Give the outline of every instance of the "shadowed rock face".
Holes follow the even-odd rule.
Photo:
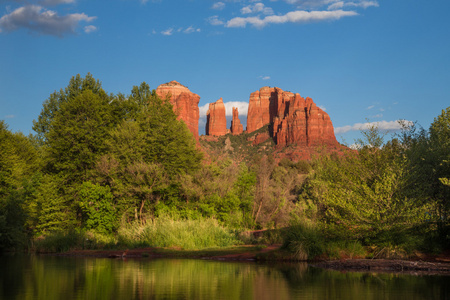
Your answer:
[[[238,108],[233,107],[232,110],[232,121],[230,130],[233,135],[238,135],[242,133],[243,133],[243,126],[240,121],[239,119],[239,115]]]
[[[217,136],[221,136],[227,134],[226,116],[225,107],[222,98],[213,103],[209,103],[209,108],[207,112],[206,135]]]
[[[272,136],[276,143],[278,148],[293,144],[307,147],[323,145],[334,146],[339,145],[335,137],[332,123],[328,114],[318,107],[316,105],[311,98],[304,99],[297,93],[285,92],[278,88],[264,87],[250,95],[249,107],[247,121],[247,131],[250,133],[268,124],[272,124]]]
[[[161,99],[165,99],[168,97],[170,102],[173,106],[174,111],[178,114],[178,119],[184,121],[189,129],[193,134],[197,142],[199,138],[198,130],[199,110],[198,105],[200,98],[200,96],[192,92],[186,87],[176,81],[172,81],[168,83],[162,84],[156,89],[156,93]]]

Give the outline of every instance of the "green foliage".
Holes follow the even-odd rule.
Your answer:
[[[237,244],[239,243],[234,234],[225,228],[218,224],[217,220],[211,219],[206,219],[202,218],[197,220],[175,220],[162,216],[148,222],[145,225],[138,222],[122,226],[119,232],[119,238],[120,242],[131,247],[139,245],[180,248],[189,250],[198,249],[202,249],[216,247],[225,247]]]
[[[76,211],[70,198],[68,199],[62,195],[61,188],[63,190],[64,180],[54,175],[44,175],[41,180],[41,182],[37,189],[36,199],[30,204],[31,216],[36,220],[35,231],[36,234],[40,234],[64,230],[68,230],[77,225],[76,220]]]
[[[44,237],[39,238],[34,241],[34,250],[38,252],[63,252],[76,249],[84,243],[85,237],[83,233],[71,229],[67,231],[55,231],[49,234]]]
[[[62,103],[52,119],[51,126],[46,135],[46,160],[48,172],[56,174],[61,173],[66,177],[68,185],[74,182],[86,181],[88,179],[90,170],[92,170],[100,156],[106,152],[106,146],[104,141],[109,137],[109,130],[113,126],[108,97],[98,95],[90,90],[85,90],[76,96]]]
[[[282,247],[285,250],[291,253],[293,259],[302,261],[311,260],[325,252],[325,240],[323,235],[321,231],[317,228],[313,226],[305,224],[297,224],[288,228],[285,237]]]
[[[425,203],[429,206],[428,213],[430,224],[437,224],[438,237],[436,236],[437,240],[443,246],[448,247],[450,244],[450,187],[447,180],[450,176],[450,107],[448,107],[436,118],[430,127],[429,132],[423,130],[418,130],[415,125],[405,126],[400,138],[403,146],[403,152],[408,161],[409,187],[410,194],[415,198]]]
[[[79,194],[80,199],[79,204],[84,216],[84,225],[86,229],[93,229],[101,233],[111,233],[115,229],[117,220],[115,209],[113,205],[113,196],[108,186],[104,187],[90,182],[84,182],[81,186]]]
[[[15,249],[20,250],[26,248],[28,236],[25,226],[27,215],[24,209],[24,204],[19,192],[12,192],[8,197],[0,202],[0,251]]]
[[[0,121],[0,250],[23,248],[26,246],[29,233],[27,229],[28,211],[28,203],[34,196],[34,187],[33,177],[39,166],[37,151],[29,139],[20,133],[11,133],[4,121]]]
[[[381,139],[375,136],[375,132],[371,132],[367,139],[367,144],[363,145],[358,155],[349,154],[345,157],[336,159],[330,158],[324,158],[317,163],[315,171],[309,184],[309,190],[305,194],[312,196],[315,202],[319,207],[320,220],[337,235],[343,237],[350,235],[360,239],[364,239],[368,242],[381,239],[385,236],[388,240],[392,234],[405,231],[423,222],[425,218],[426,209],[421,202],[407,196],[406,192],[408,180],[408,175],[406,171],[406,161],[394,144],[387,144],[382,149],[371,146],[375,144],[380,145]],[[308,199],[307,195],[304,199]]]
[[[71,78],[71,79],[68,85],[64,90],[62,89],[58,92],[52,93],[48,99],[44,102],[42,111],[38,117],[38,120],[33,120],[33,129],[37,134],[39,140],[42,144],[46,141],[48,132],[51,130],[54,117],[55,117],[60,109],[62,104],[78,96],[83,92],[89,90],[103,98],[106,97],[106,93],[101,87],[101,83],[97,80],[94,79],[92,75],[89,72],[84,79],[79,74]]]

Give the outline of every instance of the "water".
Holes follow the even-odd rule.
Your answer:
[[[0,256],[0,299],[184,299],[348,299],[450,299],[450,276],[418,276],[387,274],[353,273],[344,273],[313,268],[305,264],[261,264],[249,262],[231,262],[183,259],[134,259],[82,258],[27,255]]]

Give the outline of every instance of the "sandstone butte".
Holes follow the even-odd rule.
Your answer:
[[[247,132],[250,133],[268,124],[272,124],[272,132],[270,132],[278,148],[293,144],[305,147],[311,147],[323,145],[334,147],[339,146],[334,134],[334,129],[329,115],[317,106],[310,97],[304,99],[297,93],[286,92],[278,88],[263,87],[259,91],[253,92],[250,96],[247,121]]]
[[[238,108],[234,107],[232,109],[232,121],[230,130],[233,135],[238,135],[242,133],[243,133],[243,126],[240,121],[239,119],[239,115]]]
[[[227,134],[226,113],[222,97],[220,99],[213,103],[209,103],[209,108],[207,112],[206,130],[206,135],[215,136],[221,136]]]
[[[192,133],[197,141],[199,140],[198,128],[199,114],[199,109],[198,105],[200,98],[200,96],[192,92],[185,86],[176,81],[172,81],[167,83],[159,85],[156,90],[156,94],[162,99],[168,98],[178,116],[178,119],[184,121],[189,129]]]

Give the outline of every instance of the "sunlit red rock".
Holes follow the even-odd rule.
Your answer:
[[[293,144],[301,146],[309,147],[321,145],[336,146],[338,143],[335,137],[332,123],[328,114],[318,107],[316,105],[311,98],[304,99],[297,93],[286,92],[278,88],[264,87],[250,95],[248,115],[247,118],[247,131],[250,133],[268,124],[272,124],[272,130],[271,134],[278,148]]]
[[[198,104],[200,99],[200,96],[192,92],[185,86],[176,81],[172,81],[168,83],[162,84],[156,89],[156,93],[160,98],[165,99],[168,97],[170,102],[173,106],[174,111],[177,113],[179,119],[185,122],[188,128],[193,134],[197,142],[199,138],[198,130],[199,110]]]
[[[226,113],[224,104],[222,98],[213,103],[209,103],[209,108],[207,112],[206,135],[215,136],[221,136],[227,134]]]
[[[233,135],[238,135],[242,133],[243,133],[243,126],[240,121],[239,119],[239,115],[238,108],[234,107],[232,109],[232,121],[230,130]]]

